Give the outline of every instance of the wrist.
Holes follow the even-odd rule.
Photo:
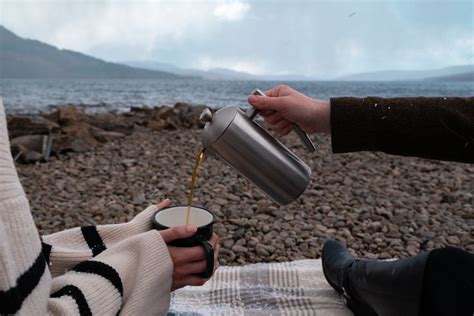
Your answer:
[[[330,134],[331,132],[331,108],[330,101],[322,101],[323,114],[322,116],[323,120],[322,125],[324,126],[323,131],[325,133]]]
[[[331,134],[331,127],[330,112],[331,110],[330,101],[320,100],[314,99],[314,107],[315,111],[314,116],[315,127],[314,129],[316,133],[324,133]]]

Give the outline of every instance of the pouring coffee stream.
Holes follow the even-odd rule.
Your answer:
[[[199,168],[200,164],[204,158],[205,147],[199,151],[199,152],[196,157],[196,161],[191,180],[190,191],[188,197],[188,204],[186,214],[186,225],[190,224],[189,223],[190,215],[190,209],[191,209],[194,192],[197,175]]]

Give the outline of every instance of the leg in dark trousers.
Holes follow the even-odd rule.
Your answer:
[[[343,245],[336,241],[330,240],[325,243],[322,253],[323,272],[330,285],[345,298],[348,307],[358,316],[474,316],[474,254],[452,247],[448,247],[417,255],[392,261],[357,259],[352,256]]]
[[[441,248],[434,250],[430,253],[426,263],[421,305],[421,311],[420,315],[425,316],[447,315],[466,316],[474,316],[474,254],[452,247]]]

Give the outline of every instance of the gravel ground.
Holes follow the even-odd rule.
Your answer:
[[[315,141],[321,146],[315,155],[306,153],[293,135],[283,139],[313,170],[312,181],[302,197],[289,206],[281,207],[271,202],[251,184],[218,159],[207,156],[202,164],[195,195],[195,204],[206,206],[217,215],[218,221],[215,227],[222,244],[220,263],[230,265],[259,262],[270,262],[319,257],[324,242],[328,237],[344,241],[355,255],[373,258],[388,258],[415,255],[420,251],[451,245],[474,252],[474,165],[390,156],[380,153],[331,154],[329,137],[319,136]],[[126,222],[148,205],[167,197],[172,198],[174,204],[185,204],[196,152],[200,149],[200,129],[180,129],[172,131],[136,131],[131,135],[100,145],[93,151],[85,153],[71,153],[53,158],[49,162],[30,165],[17,164],[18,170],[32,207],[33,215],[41,233],[45,234],[80,225]]]

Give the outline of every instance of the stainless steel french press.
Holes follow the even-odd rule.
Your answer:
[[[310,180],[311,170],[304,162],[253,120],[258,112],[252,108],[246,113],[236,107],[227,107],[219,110],[213,114],[209,109],[204,110],[200,117],[201,121],[205,122],[202,138],[202,143],[207,152],[220,157],[269,196],[272,200],[281,205],[286,205],[297,199],[304,191]],[[295,124],[293,128],[308,150],[314,151],[315,147],[307,135]],[[260,90],[256,89],[251,94],[264,95]]]

